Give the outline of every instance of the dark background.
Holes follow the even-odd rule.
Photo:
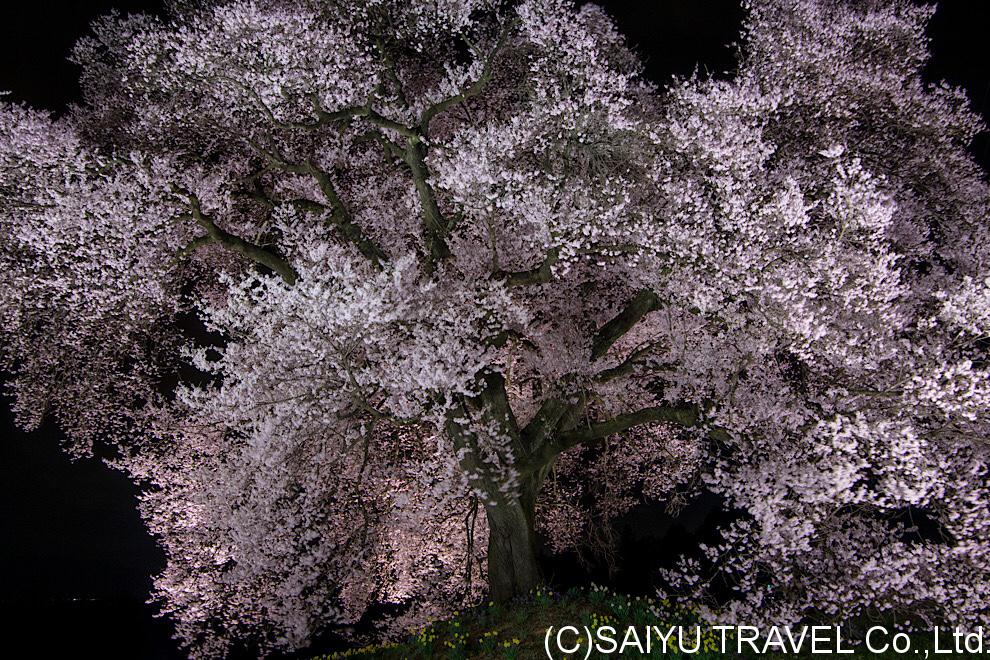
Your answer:
[[[162,568],[164,557],[137,517],[134,486],[92,458],[73,462],[60,450],[61,435],[50,425],[28,435],[14,427],[7,398],[0,400],[0,646],[7,657],[19,657],[14,648],[30,649],[30,657],[182,658],[171,638],[171,623],[153,617],[154,608],[146,604],[153,574]],[[11,92],[8,98],[58,113],[79,97],[76,67],[65,60],[75,40],[86,32],[90,20],[114,8],[122,12],[159,11],[162,3],[136,0],[48,0],[4,4],[0,11],[0,90]],[[695,71],[722,73],[732,70],[742,11],[732,0],[614,0],[602,3],[646,61],[649,76],[660,82]],[[975,108],[986,117],[990,78],[985,45],[989,24],[978,11],[982,3],[963,0],[944,0],[931,26],[934,56],[929,75],[965,87]],[[696,531],[711,507],[702,503],[688,509],[688,518],[673,522],[656,511],[637,509],[623,526],[655,538],[668,533],[682,539]],[[984,133],[972,148],[986,169],[990,139]],[[632,548],[626,555],[627,563],[638,564]],[[639,572],[627,566],[626,580]]]

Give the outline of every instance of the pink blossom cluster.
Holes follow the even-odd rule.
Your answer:
[[[752,0],[734,79],[691,77],[660,86],[645,79],[638,59],[601,8],[562,1],[221,0],[178,6],[168,18],[107,16],[76,47],[86,101],[60,118],[10,103],[0,105],[0,353],[22,426],[53,416],[80,454],[101,443],[143,488],[142,514],[169,557],[155,594],[193,655],[221,657],[235,642],[269,650],[299,648],[328,626],[350,635],[372,607],[391,606],[379,634],[394,634],[484,597],[511,598],[538,584],[537,538],[554,551],[609,551],[611,522],[642,500],[677,504],[704,486],[740,513],[715,544],[699,548],[662,575],[665,591],[703,605],[712,620],[784,624],[818,616],[834,621],[880,612],[963,625],[990,624],[989,491],[990,190],[966,147],[983,127],[960,90],[923,81],[930,9],[906,1]]]

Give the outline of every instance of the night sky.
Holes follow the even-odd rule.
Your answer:
[[[125,478],[91,459],[72,462],[59,448],[61,435],[51,425],[27,435],[14,427],[7,399],[0,400],[0,635],[8,658],[12,647],[31,647],[30,657],[94,653],[103,658],[182,658],[171,639],[169,623],[151,617],[152,608],[143,604],[151,585],[150,576],[161,568],[164,558],[142,525],[135,508],[135,489]],[[89,21],[113,8],[123,12],[160,11],[161,3],[135,0],[40,0],[33,2],[4,3],[0,9],[0,89],[11,92],[8,98],[57,112],[78,99],[77,69],[65,59],[74,41],[86,32]],[[649,76],[662,83],[673,74],[687,75],[696,69],[720,74],[732,70],[735,51],[728,45],[737,38],[742,14],[737,3],[729,0],[616,0],[603,3],[645,59]],[[979,3],[962,0],[943,1],[931,27],[934,57],[929,75],[965,87],[975,108],[987,117],[990,71],[985,50],[988,23],[977,16]],[[990,141],[984,134],[974,146],[974,152],[987,169]]]

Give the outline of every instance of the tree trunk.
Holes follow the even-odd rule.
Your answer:
[[[489,530],[488,565],[488,579],[491,598],[498,602],[504,602],[529,593],[537,587],[540,581],[540,573],[536,558],[536,537],[534,529],[535,502],[543,477],[543,473],[524,478],[519,496],[514,498],[500,498],[495,505],[485,505]]]

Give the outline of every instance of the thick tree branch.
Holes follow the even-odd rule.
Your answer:
[[[312,212],[329,212],[329,220],[339,229],[345,240],[351,243],[378,268],[388,260],[388,254],[366,235],[362,229],[353,219],[336,189],[329,174],[311,160],[307,160],[303,163],[293,163],[283,156],[252,141],[252,146],[267,159],[272,167],[291,173],[312,176],[329,204],[329,207],[310,200],[294,200],[293,203]]]
[[[599,383],[605,383],[629,375],[634,371],[639,360],[650,353],[661,342],[651,342],[629,354],[621,363],[615,366],[604,370],[595,375],[594,380]]]
[[[444,237],[447,231],[447,224],[439,208],[434,191],[429,182],[429,173],[425,160],[425,150],[418,140],[409,139],[407,148],[404,153],[404,159],[412,175],[422,210],[426,245],[428,254],[424,268],[428,273],[432,272],[437,264],[450,256],[450,252]]]
[[[372,240],[365,234],[359,225],[355,223],[342,200],[339,196],[328,173],[320,168],[310,160],[306,160],[305,167],[315,179],[322,193],[332,207],[331,221],[338,227],[345,238],[357,247],[360,252],[378,267],[388,260],[388,255]]]
[[[503,375],[496,371],[486,370],[482,377],[485,384],[481,394],[486,409],[490,411],[510,436],[514,438],[519,437],[519,430],[518,423],[510,405]]]
[[[643,290],[634,297],[621,312],[600,328],[593,339],[592,346],[592,359],[596,360],[604,355],[614,343],[628,332],[647,314],[659,308],[660,302],[656,294],[649,290]]]
[[[703,424],[701,409],[698,405],[668,406],[657,406],[619,415],[603,421],[583,424],[581,419],[586,412],[588,400],[586,396],[581,396],[578,401],[569,405],[563,403],[558,399],[551,399],[545,402],[537,416],[522,432],[524,440],[529,433],[531,440],[537,443],[533,448],[528,460],[521,465],[522,469],[539,469],[549,464],[558,454],[579,445],[592,443],[642,425],[666,422],[685,428],[697,428]],[[727,442],[730,436],[725,428],[710,425],[707,429],[708,438],[721,442]]]
[[[482,449],[477,436],[478,431],[467,421],[479,413],[481,418],[496,425],[499,433],[509,439],[516,463],[529,452],[529,448],[521,445],[518,424],[508,400],[504,377],[496,371],[486,370],[478,376],[481,382],[481,392],[474,397],[462,397],[453,410],[448,413],[445,429],[458,452],[458,461],[467,474],[482,480],[483,485],[493,497],[498,496],[500,484],[499,479],[484,462]],[[502,455],[502,459],[508,461],[510,456]]]
[[[673,407],[659,406],[623,414],[601,422],[594,423],[557,435],[553,443],[556,452],[564,451],[579,444],[587,443],[646,424],[661,422],[673,423],[686,428],[697,426],[701,417],[696,406]]]
[[[580,424],[588,406],[588,392],[581,391],[569,402],[559,397],[550,397],[544,401],[537,413],[522,431],[522,440],[533,452],[532,464],[538,466],[550,461],[560,452],[583,441],[584,437],[599,438],[649,421],[673,421],[686,426],[694,425],[698,417],[697,408],[655,408],[619,416],[609,421],[583,427]],[[637,294],[620,313],[600,328],[593,339],[593,358],[597,359],[604,355],[610,347],[648,313],[658,308],[660,299],[651,291],[645,290]],[[651,350],[652,345],[636,351],[619,365],[598,373],[597,382],[605,382],[631,372],[637,359]]]
[[[511,272],[499,270],[494,273],[495,279],[502,279],[509,287],[543,284],[550,282],[552,278],[552,268],[559,258],[559,248],[554,248],[549,251],[544,259],[538,267],[525,271],[515,272]]]
[[[298,278],[298,274],[286,260],[274,253],[258,245],[249,242],[220,228],[209,215],[205,214],[202,210],[200,202],[196,195],[190,194],[189,199],[192,213],[189,217],[197,223],[207,232],[207,236],[195,240],[186,249],[196,244],[193,249],[201,247],[209,242],[214,242],[231,251],[235,252],[269,268],[278,274],[290,285],[294,284]]]
[[[523,441],[529,448],[534,449],[541,447],[556,428],[562,416],[568,408],[568,403],[557,397],[551,397],[543,401],[538,411],[522,430],[521,435]]]
[[[450,256],[450,252],[444,237],[448,229],[447,223],[439,209],[433,189],[429,182],[429,172],[426,162],[426,146],[422,136],[416,129],[382,116],[368,104],[361,107],[346,108],[332,113],[325,111],[320,105],[318,99],[312,98],[314,106],[321,122],[332,123],[347,119],[362,118],[382,128],[393,131],[406,138],[406,145],[399,154],[410,170],[422,210],[425,240],[427,249],[427,257],[424,263],[424,271],[431,273],[437,264]]]
[[[196,237],[180,250],[179,255],[180,258],[187,257],[199,249],[213,243],[215,241],[210,235]]]
[[[390,140],[379,130],[372,130],[360,136],[355,141],[373,141],[380,145],[387,156],[395,160],[404,161],[404,152],[402,148],[394,142]]]
[[[421,134],[415,129],[396,121],[383,116],[373,109],[369,103],[362,106],[353,106],[330,112],[324,109],[316,97],[311,98],[318,120],[322,124],[333,124],[351,119],[361,118],[381,128],[391,130],[405,137],[418,143],[422,138]]]
[[[398,100],[408,109],[409,104],[405,94],[403,84],[398,74],[398,69],[395,61],[388,47],[380,37],[376,39],[376,46],[378,50],[387,76],[394,86]]]
[[[424,134],[428,133],[429,125],[433,118],[455,106],[479,95],[484,91],[492,79],[494,68],[494,61],[504,46],[512,29],[513,22],[509,21],[501,29],[496,43],[486,57],[480,76],[475,82],[457,94],[448,97],[425,109],[421,115],[420,124],[420,129]]]
[[[333,212],[333,209],[322,203],[306,198],[297,198],[295,199],[286,200],[287,203],[309,212],[314,213],[325,213],[329,214]]]

